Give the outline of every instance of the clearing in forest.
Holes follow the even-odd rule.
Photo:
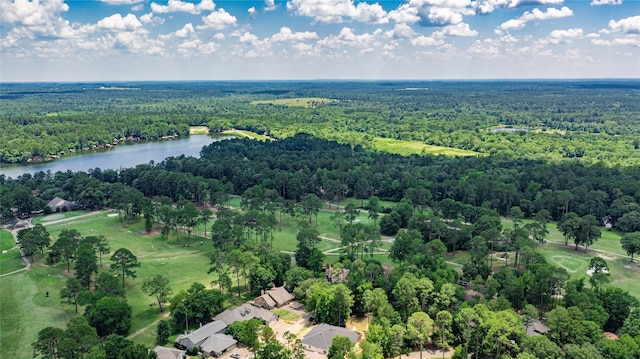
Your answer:
[[[483,154],[473,151],[455,148],[431,145],[426,144],[418,141],[400,140],[388,138],[376,137],[371,140],[373,148],[377,150],[401,155],[426,154],[457,156],[479,156]]]

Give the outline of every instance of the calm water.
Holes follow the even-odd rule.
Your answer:
[[[41,163],[35,163],[16,165],[8,165],[0,167],[0,173],[13,178],[25,173],[33,174],[39,171],[45,171],[49,170],[53,173],[59,171],[86,171],[92,168],[111,169],[134,167],[139,164],[144,164],[152,161],[159,162],[170,156],[176,157],[183,154],[187,156],[199,157],[199,153],[202,147],[216,141],[233,138],[229,136],[219,136],[213,137],[205,135],[192,135],[187,138],[181,139],[148,142],[142,143],[122,144],[106,150],[79,152],[75,154],[65,156],[57,160]]]

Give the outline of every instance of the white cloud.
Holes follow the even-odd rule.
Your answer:
[[[109,30],[114,31],[126,31],[133,30],[143,27],[142,23],[138,20],[136,16],[132,14],[127,14],[124,18],[118,13],[115,14],[104,18],[100,20],[96,23],[96,26],[101,29]]]
[[[255,19],[257,16],[258,11],[257,11],[255,7],[251,6],[247,11],[251,17]]]
[[[428,11],[427,17],[430,23],[435,24],[443,25],[450,24],[456,24],[462,22],[462,14],[454,9],[449,8],[431,7]]]
[[[140,3],[131,7],[131,11],[142,11],[144,8],[144,4]]]
[[[640,47],[640,36],[628,35],[627,36],[611,39],[613,40],[608,40],[595,38],[591,40],[591,43],[595,45],[612,46],[620,45],[621,46],[631,46]]]
[[[10,24],[20,25],[26,28],[24,34],[33,34],[45,36],[62,36],[65,32],[68,34],[70,30],[69,22],[63,19],[60,15],[69,10],[69,6],[62,0],[39,1],[17,0],[13,1],[7,0],[0,1],[0,21],[3,25]]]
[[[469,54],[484,56],[482,57],[495,58],[500,55],[500,50],[498,46],[495,45],[491,39],[487,39],[483,40],[476,40],[472,46],[467,50]]]
[[[164,23],[164,19],[163,19],[159,17],[154,17],[153,13],[151,12],[140,16],[140,22],[145,25],[153,23],[156,24],[160,24]]]
[[[222,33],[216,33],[213,37],[218,40],[223,40],[227,37]]]
[[[290,28],[286,27],[282,27],[279,32],[271,36],[271,41],[276,42],[293,41],[297,41],[295,42],[310,40],[318,38],[317,32],[311,32],[307,31],[301,32],[293,32]]]
[[[265,4],[263,9],[265,10],[263,11],[272,11],[277,9],[277,5],[276,5],[274,0],[265,0],[264,2]]]
[[[176,37],[182,38],[186,38],[195,35],[195,30],[192,24],[193,23],[187,23],[182,28],[178,30],[174,33]]]
[[[193,3],[181,1],[182,0],[168,0],[168,5],[160,5],[154,2],[151,3],[151,8],[154,13],[165,13],[184,12],[192,14],[199,14],[203,11],[212,11],[215,9],[215,5],[212,0],[201,0],[197,5]]]
[[[457,23],[459,24],[445,26],[442,30],[443,35],[451,36],[470,37],[477,36],[478,32],[474,30],[470,29],[469,25],[465,23]]]
[[[548,43],[554,44],[569,43],[573,41],[571,40],[583,38],[583,30],[580,28],[572,28],[567,30],[553,30],[550,34],[547,40]]]
[[[343,27],[338,35],[331,35],[318,41],[318,45],[331,48],[340,48],[344,46],[363,48],[373,46],[376,38],[382,31],[378,29],[372,33],[364,33],[360,35],[355,34],[351,28]]]
[[[436,46],[444,44],[444,40],[441,37],[437,36],[430,36],[428,37],[422,35],[418,37],[411,40],[411,44],[415,46]]]
[[[473,7],[477,9],[480,14],[487,14],[493,12],[495,9],[507,7],[508,8],[514,8],[519,6],[528,5],[555,5],[563,3],[563,0],[477,0],[473,2]]]
[[[571,16],[573,15],[573,11],[565,6],[560,9],[552,8],[548,8],[546,12],[540,10],[536,8],[531,11],[526,11],[518,18],[509,20],[503,23],[499,26],[498,31],[513,30],[519,30],[525,27],[527,22],[541,20],[560,18]]]
[[[144,1],[145,0],[99,0],[102,2],[106,3],[110,5],[132,5],[140,3]]]
[[[394,28],[385,32],[384,35],[385,38],[400,39],[407,39],[411,38],[416,34],[414,30],[408,25],[404,23],[395,24]]]
[[[199,39],[193,39],[191,40],[187,40],[178,45],[178,52],[186,57],[206,55],[209,55],[217,51],[218,45],[213,42],[209,42],[205,43]]]
[[[221,30],[229,26],[234,26],[238,23],[236,17],[231,15],[222,8],[218,10],[207,15],[202,17],[203,25],[196,27],[199,29],[212,29]]]
[[[327,23],[343,22],[346,18],[365,23],[369,23],[380,24],[388,22],[386,11],[377,3],[371,4],[364,2],[359,2],[356,7],[353,0],[291,0],[286,4],[287,10],[301,16],[313,17],[315,21]]]
[[[640,33],[640,14],[639,16],[635,16],[622,19],[617,21],[613,20],[609,21],[609,32],[618,32],[636,34]]]
[[[624,0],[592,0],[591,5],[590,3],[591,6],[606,5],[621,5],[623,1]]]
[[[409,4],[403,4],[397,8],[398,9],[393,10],[388,13],[388,17],[394,21],[398,23],[416,23],[420,21],[420,16],[418,16],[418,8],[410,6]]]

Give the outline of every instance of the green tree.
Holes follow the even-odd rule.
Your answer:
[[[625,233],[621,239],[621,244],[622,248],[627,254],[631,256],[631,260],[633,263],[633,258],[634,254],[640,254],[640,232],[634,232],[632,233]]]
[[[419,343],[420,347],[420,359],[422,359],[422,354],[424,345],[428,340],[432,330],[434,322],[429,316],[429,315],[423,312],[415,312],[408,318],[407,325],[407,331],[410,336],[417,339]]]
[[[125,276],[128,276],[132,278],[136,278],[136,272],[131,269],[135,268],[140,267],[140,263],[137,260],[137,258],[132,252],[125,248],[120,248],[114,252],[110,259],[112,263],[111,264],[111,271],[113,271],[121,274],[122,282],[122,287],[125,288]]]
[[[345,357],[351,350],[354,346],[354,343],[348,338],[344,336],[339,335],[335,335],[332,340],[332,343],[330,347],[327,355],[328,359],[344,359]]]
[[[34,254],[39,251],[42,255],[45,247],[50,246],[50,236],[47,230],[42,224],[38,223],[33,228],[26,228],[18,231],[17,236],[24,255],[30,257],[32,262],[34,261]]]
[[[103,297],[93,306],[87,309],[85,315],[90,325],[96,328],[98,335],[102,337],[112,334],[126,335],[131,327],[131,317],[132,313],[131,308],[127,303],[112,297]]]
[[[435,321],[436,329],[434,333],[438,338],[438,345],[442,351],[443,359],[448,347],[451,334],[451,327],[453,319],[452,315],[448,311],[444,310],[437,313]]]
[[[171,288],[169,286],[169,280],[162,275],[156,275],[151,279],[143,283],[142,287],[142,291],[149,295],[155,297],[159,306],[159,309],[162,314],[163,311],[163,303],[167,302],[172,292]]]
[[[346,221],[352,224],[354,220],[358,217],[359,213],[359,211],[355,204],[351,203],[349,203],[345,205],[344,209],[345,217]]]
[[[74,264],[75,275],[84,287],[90,289],[92,282],[92,277],[98,270],[98,265],[93,242],[89,239],[86,238],[81,240],[75,256],[76,260]]]
[[[72,277],[67,279],[66,286],[62,288],[60,292],[61,304],[74,305],[75,307],[75,312],[78,313],[78,299],[80,294],[83,290],[83,286],[81,282],[76,278]]]
[[[63,229],[59,235],[57,240],[52,247],[52,252],[58,253],[65,259],[67,266],[67,272],[71,271],[70,270],[70,261],[74,259],[76,254],[78,245],[80,241],[81,237],[80,233],[74,229]]]
[[[317,215],[322,207],[322,201],[315,194],[311,193],[306,195],[302,198],[301,205],[302,212],[303,216],[309,217],[309,224],[311,224],[312,215],[316,215],[316,226],[317,224]]]
[[[157,345],[164,345],[168,342],[168,338],[171,334],[169,322],[166,320],[160,320],[157,327],[156,342]]]
[[[40,355],[46,358],[50,358],[55,359],[59,358],[58,354],[58,350],[60,343],[64,337],[64,330],[59,328],[50,327],[46,327],[39,331],[37,337],[36,341],[33,342],[32,345],[34,349],[33,357]]]

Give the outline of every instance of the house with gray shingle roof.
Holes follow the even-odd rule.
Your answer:
[[[278,320],[278,316],[264,309],[246,303],[237,307],[225,310],[225,311],[217,315],[212,319],[222,321],[228,325],[236,321],[245,321],[254,318],[261,320],[263,323],[268,324]]]
[[[205,356],[213,356],[218,357],[230,349],[235,347],[237,341],[228,335],[224,334],[227,324],[222,321],[217,320],[207,324],[188,334],[179,335],[176,339],[176,343],[180,346],[190,350],[197,347]]]
[[[78,205],[74,202],[68,201],[63,199],[59,197],[56,197],[47,203],[47,208],[48,207],[54,212],[64,211],[64,207],[67,210],[74,210],[78,208]]]
[[[316,326],[302,338],[301,342],[308,350],[321,353],[326,354],[331,346],[333,339],[336,335],[340,335],[346,337],[355,344],[360,338],[360,333],[344,328],[323,323]]]

